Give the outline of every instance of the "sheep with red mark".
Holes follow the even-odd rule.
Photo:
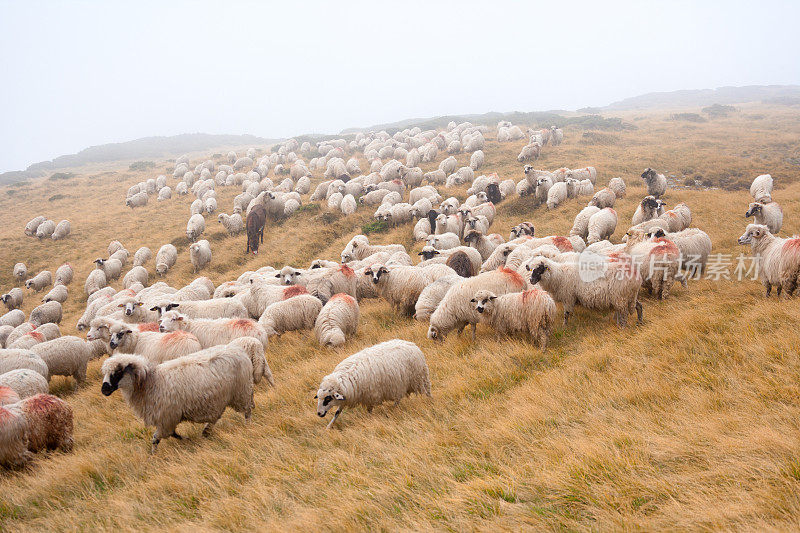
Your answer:
[[[769,297],[773,286],[777,287],[778,296],[785,292],[785,297],[792,296],[800,282],[800,238],[795,237],[786,239],[774,236],[765,225],[749,224],[745,232],[737,241],[741,245],[750,244],[754,255],[759,260],[759,276],[765,288],[765,296]]]
[[[668,229],[669,232],[677,232],[687,228],[691,225],[692,217],[689,207],[684,203],[679,203],[672,209],[665,212],[658,217],[661,219],[667,221]]]
[[[312,275],[307,282],[306,286],[308,293],[320,299],[324,304],[334,295],[340,293],[348,294],[353,297],[357,297],[357,279],[354,270],[347,265],[342,264],[334,268],[324,269],[320,269],[319,274]]]
[[[138,354],[155,363],[159,363],[180,357],[201,350],[202,348],[197,338],[192,334],[182,331],[175,331],[168,333],[140,331],[133,325],[122,323],[115,323],[109,329],[110,338],[108,347],[115,353],[127,353]]]
[[[20,398],[16,391],[9,387],[4,386],[0,384],[0,407],[18,402]]]
[[[59,398],[46,394],[39,394],[0,409],[0,464],[13,467],[23,466],[31,457],[31,452],[59,449],[68,452],[73,449],[73,413],[69,404]]]
[[[494,329],[497,333],[506,335],[521,332],[528,333],[533,340],[537,342],[541,349],[545,349],[550,335],[553,329],[557,313],[556,304],[552,297],[546,292],[537,288],[533,288],[519,293],[510,293],[498,296],[491,291],[483,290],[477,291],[471,301],[475,307],[476,311],[482,315],[481,323],[485,323]]]
[[[675,243],[667,239],[659,238],[648,240],[645,230],[630,230],[627,235],[628,239],[625,249],[626,253],[631,256],[642,277],[642,287],[646,288],[650,294],[654,294],[659,299],[667,299],[678,276],[680,261],[680,253]],[[685,277],[680,279],[685,285]]]
[[[48,341],[43,334],[35,329],[28,332],[15,339],[9,340],[7,343],[9,349],[29,349],[36,345]]]
[[[234,339],[242,337],[252,337],[258,339],[266,350],[268,342],[268,337],[265,330],[254,320],[242,318],[234,319],[192,319],[176,311],[168,311],[162,315],[159,324],[159,331],[163,333],[175,331],[185,331],[194,335],[200,343],[203,349],[224,344],[228,344]]]
[[[48,380],[41,373],[25,368],[13,370],[0,374],[0,387],[7,387],[11,389],[22,399],[39,394],[49,392]]]
[[[150,309],[154,311],[158,310],[161,314],[174,309],[191,318],[208,318],[212,319],[221,318],[249,318],[248,310],[242,302],[234,298],[214,299],[187,301],[178,300],[168,297],[168,301],[164,301],[160,302]]]
[[[512,292],[521,292],[527,287],[526,281],[516,272],[505,267],[501,267],[494,271],[482,273],[474,277],[464,279],[451,287],[447,292],[431,316],[428,337],[435,340],[443,340],[449,332],[455,329],[460,333],[468,324],[472,326],[472,335],[474,340],[475,332],[475,326],[480,320],[480,316],[470,302],[477,290],[489,290],[496,294],[500,295]]]
[[[358,303],[354,297],[348,294],[338,293],[330,298],[321,309],[315,321],[314,328],[315,337],[321,346],[339,346],[345,343],[348,336],[356,335],[360,314]]]

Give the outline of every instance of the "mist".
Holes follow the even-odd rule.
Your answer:
[[[0,171],[14,170],[89,146],[150,136],[198,132],[285,137],[305,133],[334,133],[346,128],[417,117],[495,111],[569,109],[602,105],[640,93],[737,85],[800,83],[800,47],[795,36],[800,2],[726,2],[722,3],[668,2],[414,2],[186,2],[5,2],[0,2],[0,108]]]

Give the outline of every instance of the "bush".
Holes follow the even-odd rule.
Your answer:
[[[696,113],[677,113],[671,115],[669,119],[676,121],[683,121],[694,122],[698,123],[707,122],[707,119]]]
[[[381,220],[375,220],[365,224],[361,227],[363,235],[368,235],[372,233],[380,233],[385,232],[389,229],[389,225],[385,221]]]
[[[729,113],[737,111],[735,107],[728,105],[713,104],[712,106],[704,107],[701,111],[705,113],[714,118],[719,117],[726,117]]]
[[[151,161],[135,161],[129,165],[129,170],[136,171],[143,171],[155,168],[155,163]]]
[[[611,145],[616,144],[618,137],[612,134],[595,132],[584,132],[579,142],[580,144],[591,145]]]
[[[76,174],[71,173],[67,173],[59,172],[51,175],[49,179],[50,181],[63,180],[68,179],[74,176]]]

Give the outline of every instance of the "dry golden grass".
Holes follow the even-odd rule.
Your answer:
[[[645,298],[645,325],[620,331],[607,315],[579,311],[568,327],[557,330],[546,353],[523,339],[500,338],[480,327],[477,342],[453,335],[440,345],[426,339],[426,326],[399,316],[383,301],[365,301],[359,335],[339,350],[320,349],[309,332],[285,335],[270,346],[267,357],[277,380],[277,389],[258,386],[253,422],[246,426],[241,416],[227,411],[210,439],[201,438],[199,425],[180,428],[187,441],[163,441],[156,456],[148,456],[150,429],[142,426],[119,396],[100,396],[99,360],[90,365],[88,384],[73,393],[69,382],[55,377],[50,388],[75,408],[75,453],[40,454],[24,471],[0,474],[0,530],[182,529],[270,530],[433,529],[470,530],[569,529],[592,530],[717,529],[784,530],[800,528],[800,334],[797,327],[800,301],[764,300],[759,282],[700,281],[675,290],[667,303]],[[184,233],[191,198],[181,197],[132,211],[122,205],[130,184],[167,170],[163,160],[153,174],[127,172],[127,163],[82,169],[75,179],[0,189],[0,288],[9,287],[13,263],[22,259],[33,273],[69,260],[77,269],[61,330],[70,335],[84,306],[83,279],[112,238],[121,240],[130,250],[172,242],[179,246],[179,263],[165,279],[176,286],[193,280]],[[751,177],[770,171],[779,185],[774,198],[784,206],[787,235],[800,231],[800,183],[796,183],[797,168],[786,161],[800,152],[800,112],[746,105],[737,115],[700,124],[670,122],[668,112],[626,115],[638,130],[612,133],[616,141],[598,146],[581,144],[581,132],[568,130],[564,146],[546,148],[538,168],[597,166],[600,184],[619,174],[628,182],[629,196],[617,205],[622,220],[629,220],[644,191],[638,176],[647,165],[674,174]],[[321,377],[345,356],[373,343],[397,337],[417,342],[429,359],[434,398],[410,398],[397,407],[347,411],[338,430],[325,431],[312,399]],[[324,215],[324,207],[268,228],[261,255],[244,257],[244,237],[228,238],[211,218],[206,232],[215,256],[206,274],[217,284],[264,264],[306,265],[314,257],[336,258],[346,242],[372,215],[366,207],[350,217]],[[697,226],[710,233],[717,253],[749,252],[735,244],[745,225],[747,191],[677,189],[668,191],[668,203],[689,203]],[[502,203],[493,230],[506,235],[513,224],[531,219],[541,235],[566,233],[582,203],[572,201],[555,211],[533,210],[527,198]],[[73,221],[73,236],[62,242],[39,242],[21,235],[26,220],[39,213]],[[520,179],[519,142],[500,146],[492,140],[487,144],[485,170]],[[371,237],[374,241],[411,243],[410,225]],[[238,190],[222,188],[219,203],[227,213]],[[26,293],[26,312],[39,300]]]

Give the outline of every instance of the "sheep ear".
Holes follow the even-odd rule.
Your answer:
[[[492,296],[488,299],[493,300],[497,299],[497,296]]]
[[[274,277],[279,278],[281,277],[280,273],[279,273],[274,276]],[[251,278],[251,282],[252,284],[252,280]]]
[[[132,330],[128,329],[124,331],[126,332],[124,333],[128,334],[132,333]]]
[[[472,303],[476,303],[476,299],[474,298],[473,298],[469,301]]]
[[[419,252],[417,255],[421,256],[424,255],[424,252]]]
[[[314,399],[318,399],[318,394],[315,394]]]
[[[345,398],[342,394],[338,393],[334,393],[333,395],[336,400],[343,401],[345,400]]]
[[[153,307],[148,310],[153,311],[157,311],[160,309],[156,306]]]
[[[117,305],[118,308],[122,308],[126,305],[122,303],[121,303]]]
[[[180,305],[176,303],[171,303],[166,306],[165,310],[168,311],[172,309],[176,308]]]

